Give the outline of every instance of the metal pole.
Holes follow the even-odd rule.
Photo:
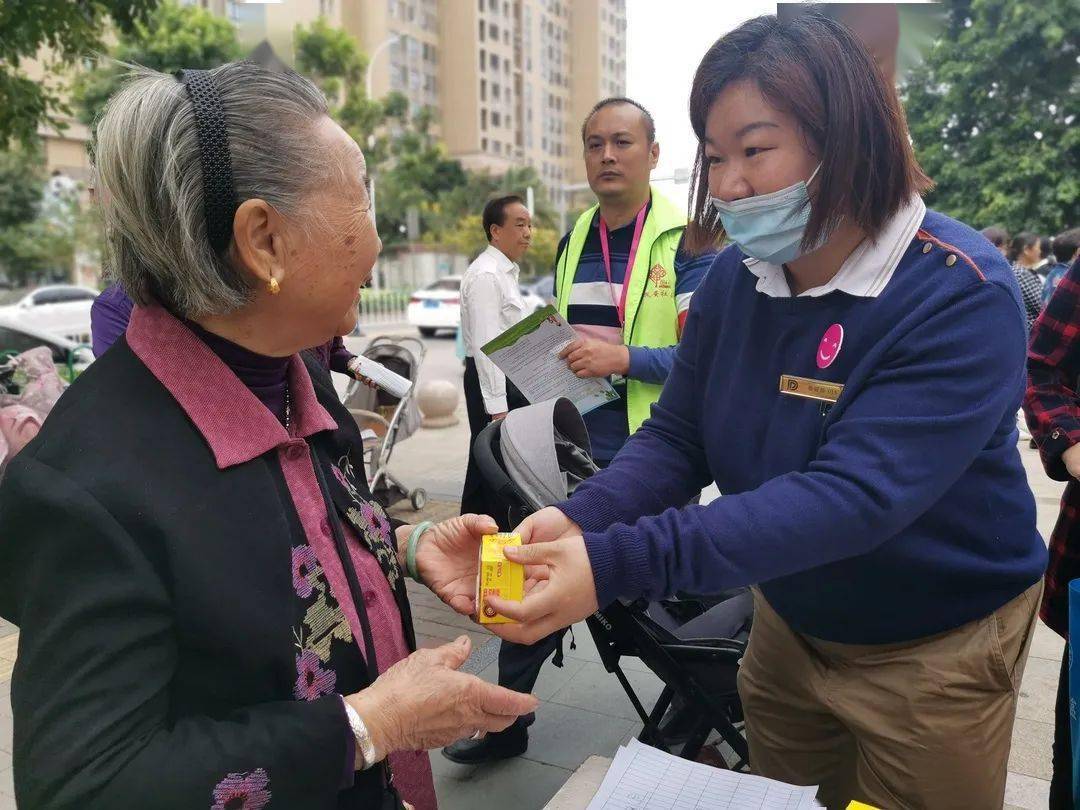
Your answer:
[[[378,45],[372,53],[365,71],[365,81],[366,97],[371,100],[373,92],[371,70],[376,59],[380,53],[403,36],[402,34],[394,34]]]
[[[374,174],[370,174],[369,179],[370,213],[371,223],[377,234],[376,205],[376,179]],[[372,278],[372,289],[377,290],[381,290],[380,275],[380,268],[381,260],[377,258],[373,269]]]
[[[566,195],[567,193],[565,187],[560,186],[558,195],[559,203],[558,209],[559,213],[559,231],[558,233],[560,240],[566,231],[566,218],[567,208]]]

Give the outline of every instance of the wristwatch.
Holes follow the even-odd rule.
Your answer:
[[[360,756],[361,763],[357,770],[366,770],[375,765],[378,761],[373,741],[364,722],[354,708],[341,696],[350,728],[353,734],[356,744],[356,749]]]

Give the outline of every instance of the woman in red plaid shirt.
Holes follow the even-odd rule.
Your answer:
[[[1080,415],[1080,395],[1077,391],[1080,374],[1080,261],[1075,261],[1057,287],[1046,307],[1032,328],[1028,358],[1029,378],[1024,407],[1031,433],[1038,445],[1046,473],[1055,480],[1069,482],[1062,497],[1061,510],[1050,541],[1050,554],[1040,615],[1046,624],[1068,641],[1068,582],[1080,576]],[[1052,778],[1050,808],[1072,808],[1072,757],[1070,737],[1067,649],[1063,657],[1056,704]]]

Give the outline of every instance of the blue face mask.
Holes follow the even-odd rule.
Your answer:
[[[809,179],[771,193],[729,202],[713,197],[709,199],[718,214],[727,236],[748,256],[773,264],[782,264],[793,260],[802,254],[801,246],[810,212],[808,186],[821,168],[820,162]]]

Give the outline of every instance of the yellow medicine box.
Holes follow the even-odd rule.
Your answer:
[[[524,595],[524,566],[507,560],[502,549],[508,545],[521,546],[521,539],[519,535],[510,533],[483,535],[480,552],[476,599],[479,622],[483,624],[510,623],[515,621],[495,613],[494,609],[486,605],[486,598],[492,594],[506,600],[521,601]]]
[[[852,801],[848,806],[847,810],[877,810],[877,809],[867,804],[860,802],[856,801]]]

